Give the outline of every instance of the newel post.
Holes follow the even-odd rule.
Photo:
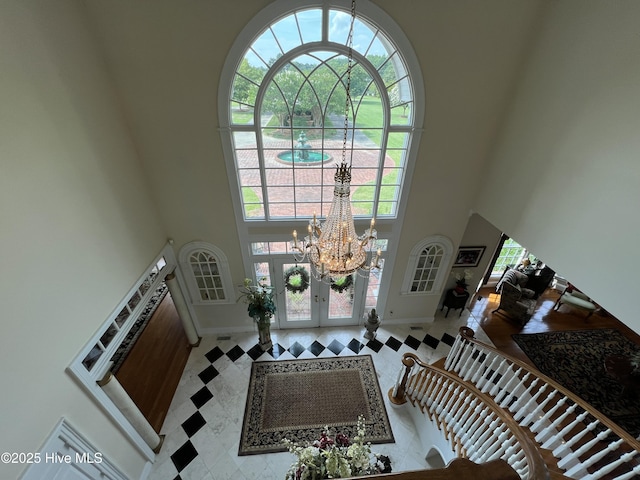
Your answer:
[[[389,397],[391,402],[396,405],[400,405],[405,404],[407,400],[405,396],[406,388],[408,379],[413,366],[415,365],[415,360],[412,358],[405,355],[402,360],[404,367],[404,372],[400,371],[399,378],[402,373],[402,378],[397,382],[394,388],[390,389],[389,393]]]

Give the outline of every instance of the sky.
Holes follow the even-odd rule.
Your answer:
[[[248,51],[246,57],[251,65],[263,67],[270,60],[304,43],[321,41],[322,9],[308,9],[288,16],[277,22],[259,36],[253,44],[253,51]],[[388,53],[379,38],[374,38],[374,33],[372,29],[360,20],[355,20],[354,31],[353,47],[358,53],[384,55]],[[346,43],[350,25],[350,15],[346,12],[331,10],[329,20],[329,41],[344,44]]]

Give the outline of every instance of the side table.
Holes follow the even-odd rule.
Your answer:
[[[449,289],[446,293],[445,297],[441,311],[447,306],[447,311],[445,315],[445,319],[447,317],[450,309],[460,309],[460,317],[463,310],[470,295],[469,292],[465,291],[461,293],[456,292],[455,289]]]
[[[634,374],[634,369],[628,356],[616,354],[605,356],[604,363],[605,372],[610,375],[619,382],[622,388],[619,396],[626,396],[635,399],[640,395],[640,377]]]

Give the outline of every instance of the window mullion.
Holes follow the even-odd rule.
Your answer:
[[[270,220],[270,214],[268,196],[267,190],[266,171],[264,155],[264,146],[262,140],[262,136],[256,133],[256,144],[258,156],[258,161],[260,177],[260,181],[262,194],[262,203],[264,211],[264,216],[265,220]],[[256,126],[259,132],[261,125]]]

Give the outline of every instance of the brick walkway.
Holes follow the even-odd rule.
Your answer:
[[[279,152],[291,150],[291,141],[263,136],[264,145],[265,171],[271,217],[295,216],[297,207],[298,216],[316,213],[320,216],[327,215],[333,196],[335,166],[340,163],[342,154],[342,140],[325,140],[323,153],[329,153],[333,158],[319,165],[286,164],[276,158]],[[380,150],[364,135],[356,133],[357,145],[353,152],[351,189],[352,193],[360,186],[376,180],[379,167]],[[237,163],[240,168],[239,174],[241,187],[250,187],[262,201],[261,182],[257,150],[236,150]],[[387,155],[384,162],[384,175],[389,174],[396,163]],[[368,214],[362,209],[358,212],[356,203],[353,207],[353,214]],[[321,142],[310,140],[309,143],[314,151],[321,151],[313,147]],[[323,203],[322,211],[318,211],[321,194]],[[361,144],[362,137],[367,140]]]

